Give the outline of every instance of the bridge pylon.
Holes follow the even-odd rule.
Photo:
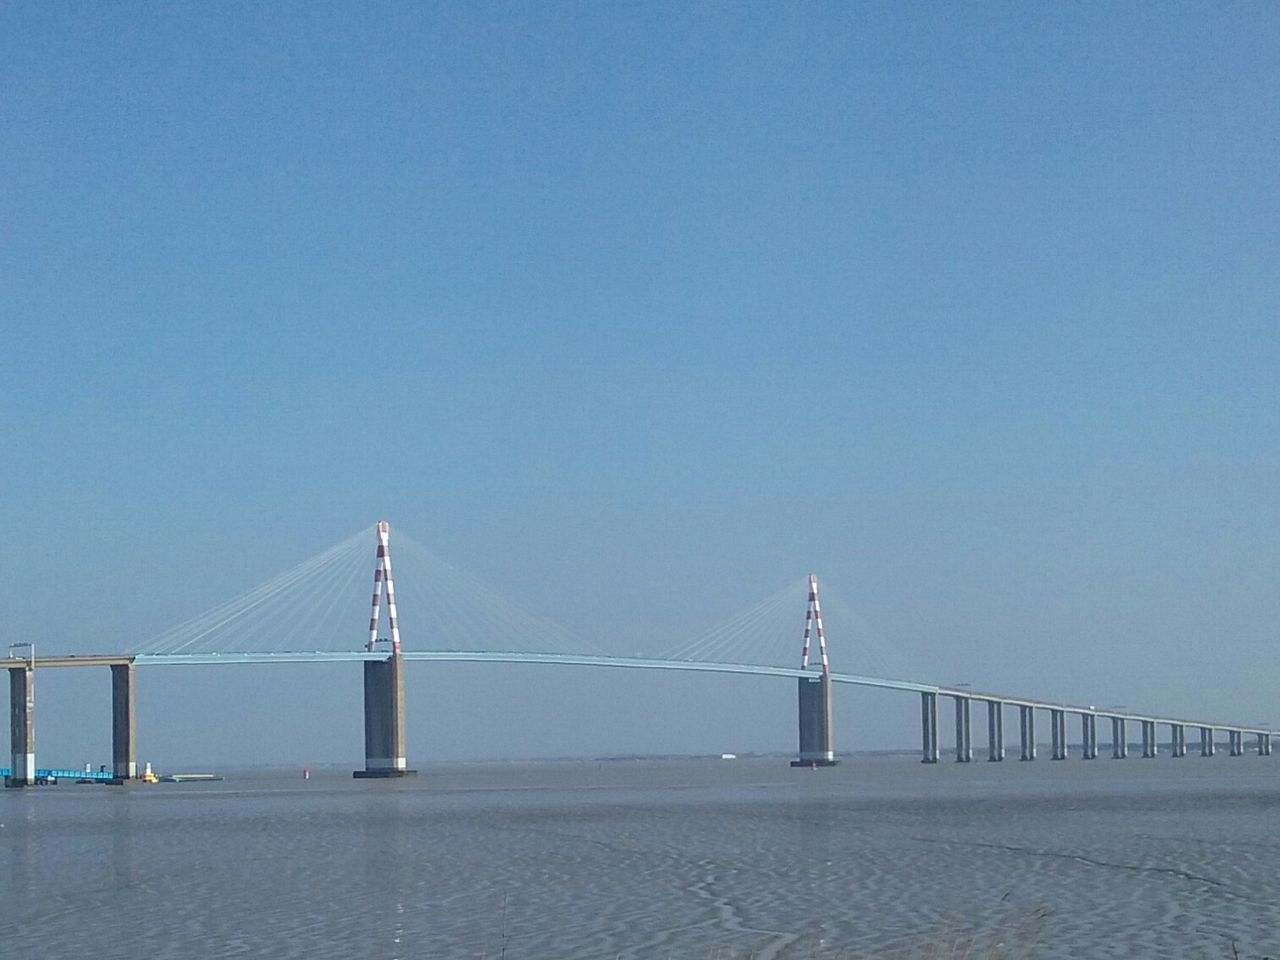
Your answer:
[[[396,778],[416,775],[417,771],[407,768],[405,741],[403,661],[391,566],[388,522],[380,521],[377,526],[378,543],[371,608],[370,631],[366,649],[375,652],[381,639],[378,635],[382,589],[385,581],[390,637],[385,639],[390,645],[387,659],[364,661],[363,669],[365,768],[353,772],[353,777],[364,779]]]
[[[798,714],[799,742],[798,759],[791,762],[792,767],[834,766],[838,763],[834,754],[832,734],[832,687],[829,668],[829,662],[821,613],[817,576],[810,573],[808,598],[801,663],[801,670],[810,670],[810,642],[816,632],[820,661],[820,671],[798,678]]]

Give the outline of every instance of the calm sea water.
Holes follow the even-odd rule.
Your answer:
[[[836,770],[792,770],[779,760],[616,762],[425,767],[419,779],[394,782],[352,781],[347,771],[248,773],[217,783],[112,788],[68,785],[0,793],[0,957],[506,958],[510,960],[901,957],[1280,957],[1280,758],[1155,759],[921,766],[909,758],[849,758]]]

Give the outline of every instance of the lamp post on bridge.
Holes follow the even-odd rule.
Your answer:
[[[13,654],[14,650],[20,648],[27,647],[29,652],[28,659],[29,669],[35,670],[35,651],[34,642],[30,641],[20,641],[8,644],[8,659],[17,659]]]

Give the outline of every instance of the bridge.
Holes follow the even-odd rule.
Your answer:
[[[792,766],[830,766],[838,762],[832,736],[833,687],[847,685],[917,694],[920,704],[922,762],[935,765],[940,759],[938,699],[951,699],[955,713],[955,761],[973,762],[972,715],[975,703],[987,707],[987,761],[1006,760],[1005,714],[1017,709],[1019,760],[1038,759],[1037,715],[1047,716],[1052,760],[1068,759],[1068,717],[1079,723],[1080,756],[1087,761],[1099,758],[1098,721],[1109,724],[1111,756],[1121,760],[1129,755],[1129,730],[1138,729],[1143,758],[1159,756],[1158,728],[1167,728],[1170,756],[1186,757],[1188,728],[1196,734],[1200,756],[1215,756],[1219,733],[1226,736],[1229,755],[1244,756],[1248,738],[1254,738],[1258,756],[1270,756],[1274,731],[1268,727],[1175,714],[1136,712],[881,677],[831,671],[817,577],[810,574],[801,656],[796,667],[725,659],[752,621],[740,618],[664,656],[618,656],[605,653],[569,653],[532,649],[402,650],[391,558],[389,524],[378,523],[368,638],[361,649],[244,651],[188,649],[232,623],[244,623],[246,615],[319,573],[318,595],[331,604],[336,558],[355,550],[355,537],[265,585],[184,624],[150,649],[116,654],[37,656],[30,644],[15,644],[0,664],[9,671],[12,767],[3,771],[6,786],[27,786],[53,776],[100,779],[119,785],[136,779],[136,669],[180,665],[361,663],[364,677],[365,766],[353,774],[359,778],[410,777],[405,742],[403,662],[411,661],[536,664],[749,675],[789,679],[797,683],[798,751]],[[111,674],[112,769],[109,775],[45,770],[36,768],[34,679],[37,670],[107,666]],[[504,632],[521,625],[509,609],[503,609]],[[389,635],[379,637],[384,589]],[[536,635],[546,627],[528,621],[524,631]],[[27,647],[28,657],[16,656],[14,647]],[[817,657],[810,657],[816,639]]]

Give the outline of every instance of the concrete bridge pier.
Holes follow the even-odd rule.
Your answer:
[[[1186,753],[1186,749],[1185,726],[1181,724],[1170,724],[1171,740],[1171,755],[1176,758],[1185,757]]]
[[[1050,709],[1051,737],[1051,759],[1056,760],[1063,760],[1067,758],[1067,745],[1065,715],[1065,711],[1060,709]]]
[[[1141,720],[1143,758],[1154,758],[1158,755],[1158,751],[1156,731],[1156,723],[1153,721]]]
[[[11,752],[10,775],[5,778],[5,787],[17,787],[34,785],[36,778],[34,726],[34,671],[30,665],[9,668],[11,735]]]
[[[1243,756],[1244,751],[1243,740],[1243,736],[1241,732],[1237,730],[1233,730],[1229,732],[1229,755],[1233,757]]]
[[[1020,761],[1034,761],[1036,757],[1036,741],[1034,708],[1027,705],[1019,705],[1020,717],[1020,744],[1021,748]]]
[[[407,769],[405,741],[403,667],[403,657],[397,650],[385,660],[364,661],[364,703],[365,769],[352,772],[355,778],[396,778],[415,775],[418,771]]]
[[[922,763],[937,763],[939,759],[938,722],[937,715],[937,693],[921,692],[922,740]]]
[[[1088,760],[1097,758],[1096,715],[1089,713],[1081,713],[1082,743],[1082,758]]]
[[[1271,756],[1272,738],[1271,733],[1260,733],[1258,736],[1258,742],[1259,754],[1262,756]]]
[[[790,763],[793,767],[834,766],[839,762],[834,758],[832,731],[832,701],[830,676],[825,672],[819,676],[798,678],[799,757]]]
[[[1212,757],[1215,753],[1214,729],[1212,727],[1200,726],[1200,751],[1202,757]]]
[[[1125,718],[1119,717],[1112,717],[1112,729],[1113,759],[1126,759],[1128,754],[1127,731],[1127,724]]]
[[[988,727],[989,761],[994,762],[1004,761],[1005,756],[1005,747],[1003,725],[1003,704],[998,701],[988,701]]]
[[[956,696],[955,701],[956,725],[955,731],[956,739],[956,762],[971,762],[973,758],[971,732],[971,698]]]
[[[113,775],[117,780],[124,781],[137,779],[136,740],[135,675],[132,663],[111,664],[112,690],[112,753]]]

